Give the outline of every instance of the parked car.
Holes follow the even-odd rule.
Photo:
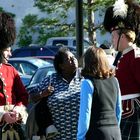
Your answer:
[[[27,91],[28,91],[32,88],[38,85],[43,79],[44,78],[48,75],[50,75],[55,72],[54,66],[52,65],[48,65],[50,66],[45,66],[38,69],[36,71],[32,77],[30,81],[28,86],[26,86]]]
[[[31,46],[33,47],[27,47],[16,49],[12,52],[12,58],[15,57],[25,57],[34,56],[39,58],[39,57],[41,58],[43,56],[54,56],[60,47],[61,47],[63,46],[56,47],[58,46],[43,46],[45,47],[37,46],[39,47],[35,46],[36,47]],[[71,47],[68,47],[72,53],[76,54],[76,49]]]
[[[29,83],[32,76],[30,75],[25,75],[21,74],[20,77],[22,81],[22,83],[24,84],[25,88]]]
[[[36,57],[44,60],[52,64],[54,59],[54,56],[36,56]]]
[[[10,58],[8,62],[15,67],[17,71],[18,71],[23,75],[33,75],[35,71],[39,68],[43,66],[49,66],[52,64],[41,59],[33,57],[18,57],[16,58]]]
[[[76,48],[76,37],[52,37],[48,39],[46,43],[46,45],[50,45],[54,46],[61,45],[69,46],[75,48]],[[84,38],[83,41],[83,45],[85,48],[84,47],[85,51],[91,44],[87,38]]]

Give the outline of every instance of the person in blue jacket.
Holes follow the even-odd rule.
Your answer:
[[[84,78],[82,81],[81,85],[80,100],[80,108],[78,126],[77,140],[121,140],[121,135],[119,126],[120,124],[121,116],[122,112],[121,99],[120,88],[118,82],[118,80],[113,76],[115,75],[113,69],[110,69],[109,63],[106,56],[105,51],[101,48],[97,48],[94,46],[92,46],[85,52],[84,57],[84,66],[81,72],[81,74]]]

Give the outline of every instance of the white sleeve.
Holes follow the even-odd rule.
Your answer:
[[[0,123],[1,121],[1,120],[4,114],[4,112],[0,112]]]
[[[5,112],[3,106],[1,106],[0,109],[0,123]]]

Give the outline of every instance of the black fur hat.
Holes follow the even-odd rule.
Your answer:
[[[16,31],[14,19],[8,14],[4,12],[1,12],[0,15],[0,50],[2,50],[12,45],[13,45],[14,42],[16,37]]]
[[[124,19],[121,17],[120,16],[114,17],[113,12],[113,8],[115,7],[111,6],[108,8],[107,9],[105,15],[103,24],[106,31],[112,32],[111,31],[114,27],[118,26],[119,23],[123,22],[124,24]]]
[[[130,29],[136,32],[137,34],[137,31],[140,27],[139,28],[140,20],[140,7],[139,3],[133,0],[127,0],[123,2],[122,0],[117,0],[114,5],[109,7],[110,8],[107,8],[105,15],[103,24],[105,29],[110,32],[112,29],[116,27],[121,28]]]
[[[128,29],[134,31],[136,34],[136,42],[140,42],[140,24],[140,5],[137,1],[131,0],[127,0],[125,1],[121,0],[117,0],[114,5],[107,8],[104,19],[103,23],[105,30],[110,32],[115,29]]]

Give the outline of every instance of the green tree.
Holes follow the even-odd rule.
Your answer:
[[[23,25],[20,30],[19,35],[19,44],[22,46],[29,44],[34,42],[33,41],[32,34],[38,34],[34,43],[36,43],[45,44],[46,40],[50,37],[55,36],[74,36],[76,33],[76,20],[71,21],[71,23],[67,22],[68,15],[68,11],[72,10],[71,9],[75,10],[76,5],[76,1],[71,0],[34,0],[34,6],[38,7],[45,15],[46,13],[46,17],[42,18],[39,18],[35,15],[27,15],[23,20]],[[105,7],[110,5],[114,3],[115,0],[89,0],[85,1],[83,0],[83,19],[84,23],[83,24],[84,32],[86,32],[91,42],[94,42],[95,38],[94,39],[94,34],[97,29],[102,29],[102,22],[97,25],[94,24],[93,13],[94,12],[100,9],[104,9]],[[102,32],[104,33],[103,29]]]
[[[26,17],[22,20],[23,24],[21,27],[17,38],[18,38],[18,43],[19,47],[22,46],[20,47],[24,46],[27,46],[32,43],[33,39],[33,34],[36,33],[36,29],[34,28],[36,25],[38,20],[37,15],[32,15],[28,14],[30,15],[24,16]]]

